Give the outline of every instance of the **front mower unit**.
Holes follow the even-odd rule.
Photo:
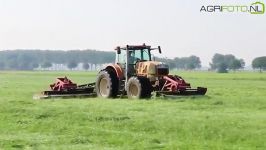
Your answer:
[[[198,87],[195,89],[191,88],[190,84],[185,82],[185,81],[182,77],[175,75],[166,75],[168,76],[164,76],[163,79],[165,81],[163,86],[161,90],[156,92],[160,95],[160,94],[167,95],[180,95],[184,96],[195,95],[205,95],[207,91],[207,88],[202,87]]]

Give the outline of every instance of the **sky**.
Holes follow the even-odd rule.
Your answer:
[[[169,58],[180,57],[186,57],[192,55],[200,56],[203,66],[208,66],[214,53],[228,54],[232,54],[239,58],[243,58],[248,66],[254,58],[260,56],[266,56],[266,14],[258,15],[252,15],[248,13],[233,12],[235,13],[221,12],[212,13],[204,12],[200,12],[201,7],[207,5],[249,5],[257,0],[202,0],[196,1],[188,0],[184,1],[178,0],[0,0],[0,50],[15,49],[49,49],[53,50],[92,49],[111,51],[117,46],[131,44],[140,44],[144,43],[156,47],[160,44],[163,54],[160,56]]]

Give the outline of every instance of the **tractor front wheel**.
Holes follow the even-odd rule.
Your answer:
[[[117,96],[118,90],[118,81],[117,77],[116,77],[114,72],[107,72],[106,70],[102,70],[98,75],[96,81],[96,88],[95,86],[96,92],[98,97],[109,98],[115,98]]]
[[[128,98],[135,99],[150,98],[151,96],[152,87],[150,82],[148,78],[142,77],[132,77],[128,80],[127,84],[126,89],[128,97]]]

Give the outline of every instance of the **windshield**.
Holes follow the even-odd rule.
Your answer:
[[[144,49],[142,50],[130,50],[129,53],[129,63],[135,64],[137,61],[148,61],[150,60],[150,56],[149,51],[148,49]]]
[[[150,55],[150,50],[148,49],[143,49],[139,50],[129,50],[129,64],[136,64],[137,61],[149,61],[151,60]],[[117,55],[116,62],[122,64],[126,64],[126,51],[124,50],[122,50],[120,54]]]

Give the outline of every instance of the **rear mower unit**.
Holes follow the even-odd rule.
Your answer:
[[[130,98],[133,99],[150,98],[152,94],[150,93],[154,92],[158,95],[165,95],[176,96],[180,95],[184,96],[191,95],[203,95],[207,92],[207,88],[201,87],[191,88],[190,84],[185,81],[182,77],[175,75],[169,75],[169,66],[161,62],[155,61],[151,59],[151,52],[154,50],[158,50],[161,54],[161,49],[159,45],[157,48],[152,48],[144,44],[142,45],[128,45],[124,47],[116,47],[116,63],[108,65],[102,70],[97,74],[96,82],[79,86],[70,80],[66,78],[58,78],[55,84],[50,85],[51,89],[50,91],[44,91],[43,94],[52,97],[68,95],[70,96],[74,96],[82,94],[91,96],[92,95],[97,95],[98,97],[109,98],[114,98],[118,96],[126,95]]]
[[[66,77],[62,78],[57,78],[55,83],[50,85],[50,89],[52,90],[43,91],[40,95],[34,95],[34,98],[37,99],[56,98],[64,98],[81,97],[95,97],[96,95],[94,91],[95,85],[95,83],[86,84],[82,85],[77,85],[77,84],[72,82],[71,80]]]

